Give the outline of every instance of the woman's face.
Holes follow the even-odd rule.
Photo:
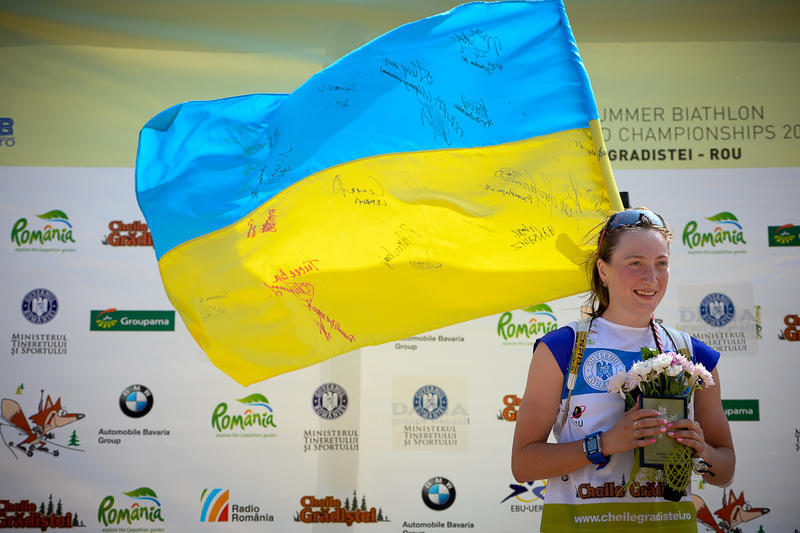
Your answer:
[[[598,259],[598,269],[601,279],[608,285],[609,305],[602,317],[617,323],[632,326],[646,326],[651,316],[663,297],[669,281],[669,251],[667,243],[661,232],[645,228],[628,230],[622,233],[608,263]]]

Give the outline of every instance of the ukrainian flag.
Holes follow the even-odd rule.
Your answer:
[[[320,72],[289,95],[262,94],[180,104],[158,114],[141,130],[136,171],[137,199],[150,227],[166,292],[195,339],[219,368],[244,385],[322,361],[362,346],[379,344],[466,320],[586,291],[582,241],[619,200],[602,143],[593,94],[561,1],[468,3],[445,13],[399,27],[356,50]]]

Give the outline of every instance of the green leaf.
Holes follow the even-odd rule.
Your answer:
[[[523,309],[524,311],[532,313],[535,312],[547,312],[551,313],[553,312],[551,308],[546,304],[537,304],[539,305],[535,305],[527,307]]]
[[[642,356],[642,360],[646,360],[657,356],[658,352],[654,350],[647,347],[642,347],[641,350]]]
[[[733,213],[729,212],[723,211],[711,217],[706,217],[707,220],[716,222],[723,221],[734,221],[738,222],[737,217]]]
[[[39,215],[35,215],[38,217],[46,220],[57,219],[61,219],[68,220],[67,214],[63,211],[55,209]]]
[[[259,393],[255,393],[241,399],[236,400],[245,404],[258,403],[262,403],[269,404],[268,399],[263,395]]]
[[[134,498],[143,497],[152,497],[157,499],[157,495],[153,490],[148,487],[141,487],[129,492],[123,492],[124,495]]]

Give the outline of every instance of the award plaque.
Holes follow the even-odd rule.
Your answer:
[[[639,408],[658,410],[668,423],[688,418],[688,407],[687,398],[683,396],[654,396],[643,394],[639,397]],[[641,448],[640,457],[640,467],[663,468],[669,454],[681,444],[665,434],[656,435],[656,442],[648,446]]]

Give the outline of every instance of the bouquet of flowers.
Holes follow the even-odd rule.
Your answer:
[[[661,353],[645,347],[641,349],[642,361],[634,363],[629,371],[618,373],[611,378],[608,388],[608,393],[617,394],[625,398],[626,411],[636,404],[640,395],[660,397],[684,397],[688,403],[695,391],[715,385],[711,374],[701,363],[694,363],[683,356],[672,352]],[[691,479],[691,463],[692,449],[674,441],[674,446],[663,464],[663,479],[666,483],[665,498],[677,501]],[[632,482],[639,470],[642,448],[636,448],[634,462],[628,485]],[[661,440],[670,438],[660,433],[656,438]]]
[[[700,363],[694,363],[679,354],[673,352],[659,353],[643,346],[642,351],[642,361],[634,363],[628,372],[620,372],[611,378],[607,392],[619,394],[626,400],[626,410],[634,406],[639,393],[662,396],[684,396],[690,400],[695,390],[715,385],[711,373]]]

